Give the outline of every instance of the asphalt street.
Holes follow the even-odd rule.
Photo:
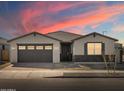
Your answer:
[[[124,78],[43,78],[39,79],[0,79],[0,90],[7,90],[24,91],[119,91],[124,90]]]

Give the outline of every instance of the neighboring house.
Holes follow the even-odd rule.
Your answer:
[[[88,62],[99,62],[103,61],[102,55],[103,56],[107,57],[110,55],[115,58],[116,53],[115,44],[118,40],[101,34],[95,32],[84,36],[67,32],[59,31],[57,32],[49,33],[45,35],[37,32],[34,32],[21,36],[8,41],[9,42],[11,47],[10,50],[10,60],[12,63],[23,62],[51,62],[55,63],[66,62]]]
[[[122,48],[122,62],[124,62],[124,45]]]
[[[0,61],[9,61],[9,43],[8,45],[7,40],[1,37],[0,38]]]

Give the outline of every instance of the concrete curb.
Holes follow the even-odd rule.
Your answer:
[[[11,65],[11,63],[4,63],[6,64],[1,64],[0,66],[0,70],[6,67]]]
[[[65,72],[57,71],[53,71],[49,72],[45,71],[47,72],[41,71],[28,71],[30,72],[26,71],[28,72],[22,71],[1,71],[0,74],[0,79],[34,79],[49,78],[124,78],[124,73],[120,72],[122,73],[108,73],[110,74],[103,72],[99,73],[101,72],[94,73],[96,72],[92,73],[94,72],[87,72],[89,73],[85,72],[86,73],[80,72],[71,72],[65,71],[67,72],[63,71]]]
[[[65,75],[58,77],[54,77],[57,78],[124,78],[124,74],[113,74],[99,73],[79,73],[81,74],[77,73],[70,73],[72,74],[68,73],[67,74],[63,74]]]

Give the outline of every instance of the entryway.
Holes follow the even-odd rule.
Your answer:
[[[66,62],[70,61],[71,63],[72,59],[72,55],[71,48],[71,43],[61,43],[61,51],[60,58],[61,62]]]

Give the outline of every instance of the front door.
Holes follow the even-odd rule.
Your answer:
[[[71,48],[71,43],[61,43],[61,56],[60,54],[61,58],[62,63],[63,62],[72,61],[72,57]]]

